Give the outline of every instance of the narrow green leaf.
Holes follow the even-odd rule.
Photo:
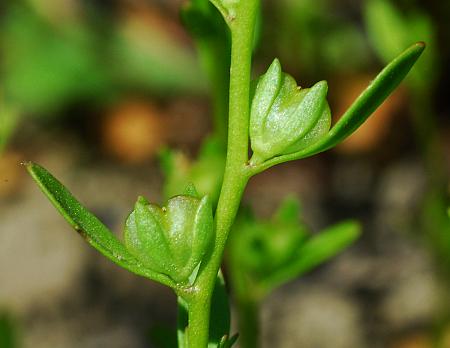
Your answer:
[[[157,281],[168,286],[174,287],[175,285],[171,279],[163,275],[151,271],[144,267],[140,261],[130,254],[124,245],[116,238],[112,232],[91,213],[79,203],[65,187],[43,167],[33,163],[26,163],[25,166],[42,191],[72,227],[92,246],[113,262],[135,274],[143,276]]]
[[[231,348],[237,341],[239,336],[240,335],[236,334],[231,337],[225,336],[224,336],[221,341],[218,347],[219,348]]]
[[[359,237],[361,229],[359,224],[354,221],[346,221],[332,226],[323,231],[310,239],[303,244],[298,251],[298,255],[297,260],[287,265],[283,268],[262,281],[262,287],[269,291],[313,269],[336,255],[355,241]]]
[[[341,142],[355,131],[384,101],[397,87],[405,77],[413,66],[425,48],[423,41],[415,44],[406,50],[383,69],[367,88],[354,102],[325,137],[301,153],[301,157],[309,156],[329,149]]]

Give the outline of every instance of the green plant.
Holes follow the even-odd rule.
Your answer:
[[[213,213],[214,202],[203,192],[198,193],[194,185],[189,184],[162,208],[149,203],[145,198],[139,198],[134,209],[127,219],[123,244],[94,216],[81,205],[63,185],[46,170],[37,164],[27,163],[26,167],[41,189],[76,231],[105,256],[120,266],[134,273],[159,282],[172,288],[179,297],[178,347],[196,348],[213,347],[231,347],[237,336],[229,337],[229,306],[223,278],[220,271],[225,246],[239,208],[242,195],[248,180],[253,176],[277,164],[311,156],[334,147],[356,130],[389,95],[404,78],[424,49],[424,43],[417,43],[393,60],[373,81],[334,126],[330,128],[331,120],[330,111],[326,100],[327,84],[323,81],[308,89],[301,89],[292,77],[282,71],[280,64],[276,59],[265,75],[259,78],[253,90],[251,86],[251,63],[256,21],[260,4],[258,0],[210,0],[219,11],[229,31],[225,38],[231,42],[229,86],[228,135],[224,172],[216,209]],[[269,289],[312,267],[330,256],[353,240],[358,233],[355,225],[342,225],[310,239],[305,233],[296,234],[301,227],[294,218],[280,217],[293,231],[287,238],[294,238],[294,249],[266,250],[276,254],[279,267],[288,265],[297,258],[295,269],[285,271],[280,277],[273,269],[274,278],[266,282]],[[216,22],[218,18],[207,0],[192,0],[189,9],[200,15],[191,17],[193,25],[199,20],[208,19],[211,14]],[[271,236],[264,227],[259,238],[270,240]],[[349,231],[347,238],[338,238],[340,231]],[[192,165],[188,171],[195,182],[199,178],[192,173]],[[203,41],[206,47],[211,47],[211,41]],[[249,145],[254,155],[249,158]],[[181,186],[182,180],[173,186]]]
[[[334,256],[356,240],[360,233],[360,225],[354,221],[347,221],[336,224],[316,234],[312,234],[305,224],[299,220],[300,206],[296,199],[288,197],[283,202],[271,219],[267,221],[258,221],[249,209],[244,210],[237,218],[232,230],[228,247],[228,262],[231,284],[239,318],[240,347],[259,347],[259,309],[263,300],[274,290],[285,283],[300,276]]]

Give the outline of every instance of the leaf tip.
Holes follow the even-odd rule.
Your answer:
[[[33,162],[29,161],[24,161],[20,163],[20,165],[25,167],[29,172],[32,171],[33,168],[35,164]]]
[[[323,80],[318,82],[311,88],[314,89],[315,89],[321,92],[321,94],[326,94],[328,91],[328,85],[327,81]]]
[[[278,58],[275,58],[271,64],[268,69],[268,71],[272,72],[272,71],[277,73],[277,74],[281,73],[282,67],[281,69],[281,64]]]
[[[37,164],[31,161],[24,161],[19,164],[25,167],[25,168],[34,180],[39,183],[40,181],[39,177],[38,176],[39,172],[44,172],[45,174],[46,170],[44,168]]]
[[[420,41],[415,44],[415,45],[419,47],[422,47],[423,49],[426,48],[426,43],[424,41]]]
[[[139,206],[145,206],[149,205],[149,201],[143,196],[138,196],[136,203],[136,207]]]
[[[345,224],[349,233],[353,238],[353,239],[357,239],[362,233],[362,226],[360,222],[356,220],[349,220],[342,223]]]
[[[196,198],[200,198],[198,191],[197,191],[195,186],[193,182],[189,182],[186,186],[183,193],[184,195],[189,196]]]
[[[412,45],[406,52],[410,52],[412,51],[415,57],[416,61],[418,58],[426,48],[426,43],[423,41],[419,41]]]

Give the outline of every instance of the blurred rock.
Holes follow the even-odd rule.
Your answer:
[[[355,204],[361,204],[369,201],[373,192],[373,186],[375,179],[375,169],[372,163],[368,159],[346,158],[341,158],[336,164],[334,171],[334,175],[331,177],[334,193],[339,200],[340,204],[346,203]]]
[[[118,324],[109,322],[102,314],[95,310],[89,309],[85,309],[84,313],[73,313],[71,317],[47,316],[46,320],[39,320],[35,322],[27,328],[23,335],[23,348],[76,348],[80,347],[87,348],[122,348],[126,347],[139,348],[143,348],[148,346],[138,338],[138,334],[131,328],[123,323]]]
[[[404,90],[400,88],[393,93],[373,114],[358,130],[336,148],[340,153],[363,153],[372,150],[381,145],[381,143],[385,138],[390,129],[394,116],[404,104],[405,96]],[[373,77],[374,76],[361,76],[348,77],[339,79],[339,88],[334,89],[337,93],[335,100],[333,114],[342,116],[347,109],[360,94],[366,89]]]
[[[324,212],[321,206],[325,189],[322,180],[323,169],[320,162],[313,159],[309,159],[301,162],[292,162],[277,166],[254,177],[252,177],[246,189],[244,198],[244,202],[250,203],[257,216],[266,217],[271,216],[281,203],[288,196],[298,197],[300,201],[301,211],[300,218],[304,220],[314,231],[324,227],[326,219]]]
[[[450,347],[450,325],[448,325],[446,329],[444,331],[442,339],[442,347],[444,348],[446,348]]]
[[[77,289],[79,277],[84,265],[84,254],[83,241],[69,226],[31,180],[24,187],[23,197],[14,201],[0,209],[1,230],[0,235],[0,306],[21,313],[38,304],[41,306],[54,303],[63,296]]]
[[[432,348],[434,347],[432,341],[427,335],[418,333],[400,339],[394,342],[390,345],[390,348]],[[445,348],[448,346],[443,346],[443,348]]]
[[[105,151],[124,162],[138,163],[153,158],[166,140],[166,121],[164,116],[161,111],[154,106],[148,103],[137,101],[128,101],[115,107],[103,121],[101,132],[102,143]]]
[[[401,278],[393,283],[379,309],[384,324],[390,327],[391,330],[406,328],[424,324],[432,322],[442,305],[443,289],[437,281],[431,269],[424,272],[417,271],[417,272]]]
[[[23,160],[23,155],[17,152],[11,151],[0,153],[0,200],[5,199],[11,196],[19,191],[24,177],[24,170],[20,164]]]
[[[418,162],[411,160],[405,160],[396,163],[385,169],[375,194],[376,214],[375,221],[378,226],[380,242],[386,238],[386,233],[390,233],[389,239],[395,238],[395,234],[399,235],[411,233],[411,229],[414,218],[419,211],[423,195],[425,191],[426,175]]]
[[[175,100],[168,106],[166,111],[169,116],[169,133],[168,135],[170,143],[183,150],[188,150],[199,147],[203,140],[205,135],[210,131],[212,122],[210,112],[201,100],[190,99],[186,98],[182,98]]]
[[[73,231],[31,179],[26,176],[24,167],[17,165],[25,179],[20,192],[8,200],[0,200],[0,306],[14,313],[20,321],[25,347],[54,347],[58,348],[87,347],[146,347],[146,332],[155,323],[165,323],[169,326],[175,322],[176,300],[172,292],[165,287],[121,269],[95,251]],[[113,165],[99,161],[91,162],[83,161],[76,142],[66,136],[67,143],[50,137],[35,143],[27,157],[43,165],[65,184],[75,196],[121,237],[124,220],[131,209],[138,195],[143,194],[153,201],[159,202],[160,174],[155,167],[129,167]]]
[[[295,284],[287,288],[283,288],[270,298],[265,309],[263,325],[264,331],[263,347],[304,348],[332,347],[337,348],[360,348],[366,346],[363,337],[363,328],[358,307],[346,296],[333,289],[319,286],[302,286]]]

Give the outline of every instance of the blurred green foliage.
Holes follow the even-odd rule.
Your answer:
[[[13,106],[8,104],[0,90],[0,106],[1,104],[0,111],[0,153],[1,153],[14,131],[19,119],[19,114],[17,109]]]
[[[114,21],[110,18],[98,18],[98,13],[90,12],[89,7],[83,9],[95,19],[94,21],[87,14],[54,23],[42,15],[39,6],[45,7],[45,3],[20,1],[9,1],[1,6],[5,9],[0,14],[0,63],[2,98],[8,104],[2,107],[0,123],[0,146],[4,146],[12,133],[18,118],[33,116],[49,118],[66,115],[62,110],[76,103],[88,103],[96,105],[104,105],[110,103],[123,94],[128,92],[154,95],[158,97],[174,95],[179,93],[204,94],[206,87],[204,75],[199,68],[194,54],[188,45],[156,25],[139,19]]]
[[[274,29],[267,29],[275,38],[274,43],[281,59],[290,70],[313,79],[321,73],[342,73],[363,69],[367,67],[370,60],[364,35],[355,21],[348,17],[350,13],[339,13],[335,8],[334,2],[330,0],[303,0],[299,1],[284,0],[273,3],[275,14],[272,19]],[[405,45],[395,52],[397,54],[409,45]]]
[[[4,89],[6,96],[22,109],[28,112],[43,114],[50,116],[52,111],[79,98],[85,98],[104,95],[109,88],[110,82],[103,65],[95,54],[95,41],[85,26],[72,24],[65,27],[56,28],[42,18],[38,17],[31,9],[19,4],[10,5],[3,16],[1,28],[2,46],[2,65]]]
[[[227,128],[228,106],[229,99],[228,95],[230,62],[229,57],[231,53],[231,41],[228,29],[222,17],[210,2],[206,0],[194,0],[186,2],[181,11],[181,17],[185,26],[188,30],[194,39],[199,57],[203,70],[206,74],[213,108],[212,113],[215,133],[219,140],[226,144]]]
[[[438,54],[437,56],[435,37],[435,29],[431,19],[425,12],[413,9],[406,13],[397,8],[389,0],[370,0],[366,2],[365,11],[365,18],[367,30],[370,41],[378,56],[386,63],[390,61],[397,53],[403,47],[410,45],[419,40],[426,42],[427,48],[422,57],[412,70],[408,80],[411,87],[424,93],[433,86],[439,73]]]
[[[299,220],[300,214],[300,207],[298,201],[292,198],[286,198],[272,218],[268,221],[256,219],[249,210],[239,215],[232,232],[230,239],[229,253],[232,277],[237,295],[250,296],[260,301],[272,291],[285,283],[294,279],[333,257],[357,239],[360,233],[360,226],[354,221],[343,222],[328,228],[316,234],[311,233],[305,224]]]
[[[16,326],[11,316],[4,312],[0,312],[0,348],[17,348],[19,345]]]

